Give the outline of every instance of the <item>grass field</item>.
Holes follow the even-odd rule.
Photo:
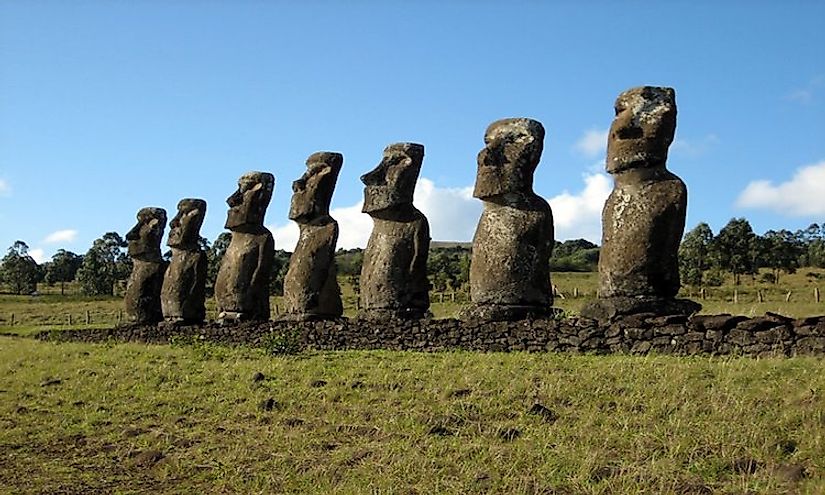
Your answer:
[[[342,352],[273,357],[256,350],[202,344],[171,346],[53,344],[0,336],[0,488],[3,493],[669,493],[825,493],[825,378],[821,360],[800,358],[775,360],[525,354]]]

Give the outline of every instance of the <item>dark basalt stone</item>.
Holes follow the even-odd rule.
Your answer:
[[[146,207],[138,211],[137,218],[138,223],[125,235],[128,242],[128,253],[133,261],[133,268],[128,281],[124,299],[126,316],[129,321],[138,324],[155,324],[163,319],[161,307],[161,291],[166,264],[161,257],[160,244],[167,221],[166,212],[162,208]]]
[[[268,289],[270,280],[274,254],[274,242],[271,232],[263,226],[265,213],[274,189],[275,181],[273,174],[262,172],[249,172],[239,179],[238,190],[227,199],[229,209],[225,226],[232,231],[232,238],[221,263],[215,284],[215,294],[220,321],[226,323],[251,320],[268,320],[270,316],[269,295]]]
[[[178,203],[178,213],[170,223],[170,231],[167,243],[172,252],[172,257],[164,277],[161,293],[161,303],[164,320],[170,324],[202,324],[206,316],[205,301],[205,291],[207,271],[207,255],[199,246],[200,230],[206,211],[206,202],[201,199],[185,198]]]
[[[374,226],[365,250],[360,281],[360,304],[359,318],[374,320],[390,318],[415,319],[426,317],[429,312],[429,283],[426,271],[430,240],[429,225],[425,216],[412,205],[413,194],[424,156],[424,146],[412,143],[397,143],[388,146],[384,151],[383,159],[375,169],[360,178],[365,185],[363,211],[373,218]]]
[[[307,170],[299,179],[293,182],[293,193],[289,217],[299,225],[300,236],[294,252],[291,257],[288,271],[284,279],[284,300],[287,319],[301,320],[337,318],[343,314],[343,307],[336,277],[335,251],[338,235],[338,224],[329,214],[330,202],[344,158],[340,153],[320,152],[310,156],[306,161]]]

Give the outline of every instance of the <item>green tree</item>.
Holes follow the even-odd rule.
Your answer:
[[[741,274],[752,274],[756,272],[758,258],[753,254],[758,252],[758,241],[748,221],[744,218],[735,218],[730,220],[726,226],[722,228],[714,241],[714,250],[718,258],[719,266],[733,275],[735,285],[739,285]]]
[[[113,295],[116,281],[127,279],[131,271],[132,263],[125,250],[127,244],[116,232],[108,232],[100,238],[95,240],[91,248],[84,256],[76,277],[84,294],[93,295]]]
[[[556,241],[550,263],[550,269],[554,272],[584,272],[597,270],[600,249],[597,245],[584,239],[574,239],[561,242]]]
[[[46,270],[45,281],[50,284],[60,283],[61,295],[63,295],[65,290],[65,283],[75,280],[76,275],[83,261],[83,257],[67,250],[61,249],[53,255],[53,257]]]
[[[780,270],[786,273],[794,273],[799,266],[800,258],[805,251],[803,241],[790,231],[784,229],[779,231],[770,231],[766,232],[763,238],[763,250],[764,248],[763,260],[764,266],[772,269],[774,283],[778,283]]]
[[[712,231],[707,223],[702,222],[684,236],[678,252],[679,262],[680,276],[682,283],[696,287],[703,286],[705,272],[711,268],[712,264],[711,252],[714,240],[714,236]]]
[[[7,253],[0,262],[0,280],[10,288],[13,293],[20,294],[29,294],[36,291],[36,284],[42,277],[37,263],[28,253],[28,246],[25,242],[18,240],[9,248]]]

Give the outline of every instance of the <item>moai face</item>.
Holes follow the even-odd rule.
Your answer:
[[[625,170],[637,168],[664,168],[669,147],[673,140],[676,126],[676,112],[675,92],[672,88],[644,86],[628,90],[619,95],[615,103],[615,116],[609,132],[606,169],[611,174],[619,173]]]
[[[412,204],[414,191],[424,157],[424,145],[412,143],[396,143],[386,147],[383,153],[383,159],[375,169],[361,177],[361,181],[365,183],[363,213],[373,213],[407,204]]]
[[[226,200],[229,207],[225,228],[232,230],[241,230],[245,227],[262,227],[266,210],[269,204],[274,189],[275,179],[272,174],[264,172],[249,172],[240,177],[238,184],[238,190]]]
[[[343,161],[343,157],[340,153],[326,152],[320,152],[310,155],[306,162],[307,170],[298,180],[293,182],[292,187],[293,193],[289,215],[290,219],[299,223],[306,223],[314,219],[328,215],[332,196]]]
[[[199,237],[199,231],[202,225],[206,211],[206,201],[199,199],[187,198],[181,200],[177,206],[178,211],[176,216],[169,222],[170,230],[167,242],[168,246],[181,249],[197,249]]]
[[[541,123],[535,120],[525,118],[502,119],[492,123],[485,132],[485,148],[478,153],[478,171],[473,195],[477,198],[484,199],[508,193],[532,193],[533,174],[542,154],[545,131]]]
[[[148,207],[140,209],[137,215],[137,224],[125,235],[128,242],[128,255],[134,258],[160,258],[160,245],[167,219],[165,209]]]

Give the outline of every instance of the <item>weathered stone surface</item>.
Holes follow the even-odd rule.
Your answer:
[[[205,303],[205,290],[207,270],[207,257],[205,251],[199,247],[200,229],[206,214],[206,203],[203,199],[185,198],[177,204],[178,214],[170,221],[170,229],[167,245],[171,248],[172,257],[164,277],[161,294],[161,303],[163,315],[166,322],[177,324],[198,324],[203,322],[206,316]]]
[[[229,209],[225,227],[232,231],[232,238],[221,263],[215,284],[215,294],[220,321],[227,322],[249,320],[268,320],[270,315],[269,298],[269,285],[274,254],[274,240],[269,230],[264,227],[264,217],[274,189],[275,180],[273,174],[262,172],[250,172],[240,177],[238,190],[227,199]]]
[[[138,324],[152,324],[163,320],[160,297],[166,263],[162,259],[160,245],[167,219],[165,209],[149,207],[140,209],[137,215],[137,224],[125,235],[128,242],[128,253],[133,261],[133,268],[127,283],[127,287],[124,300],[127,319]]]
[[[701,308],[697,303],[682,302],[677,305],[656,303],[658,299],[672,301],[680,287],[677,252],[684,228],[687,202],[686,185],[666,168],[666,158],[676,129],[676,110],[674,89],[645,86],[631,89],[620,94],[615,103],[616,115],[610,129],[607,148],[607,170],[615,179],[614,188],[604,207],[602,217],[602,242],[599,264],[599,299],[581,311],[586,315],[621,313],[628,310],[644,311],[647,303],[654,304],[657,312],[665,309],[690,314]],[[608,302],[612,298],[626,298],[637,301],[633,304],[626,301],[619,304]]]
[[[541,157],[545,132],[541,123],[532,119],[516,118],[496,121],[487,128],[485,135],[485,148],[478,154],[478,172],[473,196],[484,201],[484,209],[473,240],[473,252],[470,273],[470,290],[472,305],[463,313],[466,318],[513,320],[531,316],[535,317],[550,314],[553,300],[550,280],[549,263],[554,241],[554,232],[552,212],[547,202],[533,192],[533,175]]]
[[[360,297],[361,307],[359,317],[367,319],[402,318],[420,318],[428,315],[429,303],[429,283],[426,270],[430,239],[428,219],[412,205],[413,194],[424,156],[424,145],[410,143],[395,143],[386,148],[381,162],[374,170],[362,176],[361,180],[365,185],[363,211],[373,218],[374,226],[364,254],[360,283]]]
[[[296,320],[335,318],[343,315],[343,307],[336,277],[335,252],[338,235],[338,224],[329,214],[329,207],[338,176],[343,163],[343,157],[340,153],[320,152],[312,155],[306,160],[307,170],[298,180],[293,182],[293,193],[289,217],[299,225],[300,233],[299,241],[291,257],[288,271],[284,279],[284,300],[287,318]]]

